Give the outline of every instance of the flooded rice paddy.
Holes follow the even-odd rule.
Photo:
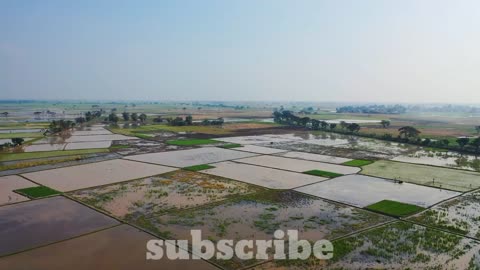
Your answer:
[[[343,158],[332,156],[323,155],[307,153],[303,152],[291,151],[287,152],[282,152],[275,155],[290,158],[294,158],[298,159],[314,161],[332,163],[337,164],[341,164],[353,160],[351,159]]]
[[[112,226],[118,224],[117,220],[112,219],[78,203],[60,196],[24,202],[12,205],[8,205],[0,208],[0,238],[4,244],[0,245],[0,256],[51,243]]]
[[[223,162],[211,164],[214,168],[201,171],[204,173],[215,175],[240,181],[272,189],[289,189],[326,180],[327,178],[298,173],[263,167],[226,161],[228,162]]]
[[[394,157],[393,155],[368,151],[360,150],[354,150],[347,148],[332,147],[321,145],[302,142],[296,142],[294,143],[279,143],[270,145],[270,147],[285,150],[299,152],[304,152],[314,154],[318,154],[322,155],[333,156],[350,159],[366,159],[370,160],[385,159],[390,159]]]
[[[197,229],[202,230],[202,238],[214,240],[221,239],[272,239],[274,231],[278,229],[299,229],[299,238],[314,241],[321,239],[331,239],[389,220],[389,218],[365,211],[328,202],[290,191],[282,192],[269,191],[261,193],[252,194],[198,208],[161,215],[157,215],[149,217],[139,217],[133,222],[169,239],[188,239],[191,229]],[[245,266],[252,263],[252,261],[231,260],[233,261],[215,261],[228,269],[236,269],[241,266]]]
[[[258,156],[235,160],[237,162],[249,164],[268,167],[287,170],[298,172],[304,172],[312,170],[319,170],[337,173],[340,174],[352,174],[360,172],[360,168],[319,162],[280,157],[276,156],[269,156],[266,155],[262,156]]]
[[[113,150],[117,153],[123,155],[136,155],[152,153],[180,150],[190,149],[193,147],[184,146],[170,145],[162,142],[145,140],[121,140],[112,142]]]
[[[69,191],[91,187],[109,184],[131,180],[164,173],[175,170],[174,168],[119,159],[99,162],[55,169],[22,174],[26,178],[62,192]]]
[[[194,149],[165,152],[131,156],[125,157],[126,159],[158,164],[176,167],[185,167],[197,165],[217,162],[248,157],[256,155],[256,154],[232,150],[213,147],[203,147]]]
[[[10,256],[0,259],[0,269],[18,270],[29,269],[67,269],[71,270],[102,269],[131,270],[131,269],[144,270],[169,269],[196,270],[213,270],[217,268],[207,262],[200,260],[169,260],[165,255],[163,259],[156,261],[147,261],[145,258],[145,244],[154,237],[133,227],[126,225],[121,225],[109,229],[46,246]],[[167,242],[164,245],[172,245]],[[55,259],[51,258],[55,254]]]
[[[439,202],[461,194],[457,192],[428,187],[407,183],[395,183],[395,181],[359,175],[350,175],[341,177],[303,187],[296,189],[297,191],[327,199],[344,203],[360,207],[364,207],[377,202],[387,199],[410,204],[414,204],[423,207],[427,207]]]
[[[235,148],[234,150],[256,153],[261,154],[272,154],[285,152],[285,150],[277,149],[266,147],[259,146],[255,145],[243,145],[245,146]]]
[[[447,167],[469,170],[476,171],[480,171],[480,159],[472,155],[468,155],[451,152],[429,151],[421,150],[412,154],[397,156],[391,160],[410,163],[430,165],[436,166]]]
[[[29,200],[28,198],[14,192],[12,191],[19,189],[37,186],[37,185],[19,176],[15,175],[6,176],[0,177],[0,205],[2,205]]]
[[[225,142],[246,145],[252,144],[271,143],[275,143],[288,142],[302,140],[302,138],[287,134],[288,135],[265,135],[245,136],[231,137],[217,138],[216,140],[222,141]]]
[[[362,174],[399,180],[414,183],[459,191],[468,191],[480,187],[480,173],[468,171],[436,167],[382,160],[363,167]]]
[[[469,193],[438,205],[428,210],[410,218],[411,220],[430,226],[437,227],[441,229],[458,233],[479,239],[480,241],[480,192],[476,192],[474,193]]]
[[[148,216],[154,213],[158,214],[163,212],[183,209],[221,200],[230,197],[248,193],[256,192],[263,189],[254,186],[220,177],[196,172],[191,172],[182,170],[178,170],[168,173],[128,182],[95,188],[77,191],[69,194],[71,196],[87,204],[103,210],[119,218],[140,216]]]
[[[83,142],[69,143],[65,146],[64,150],[74,150],[85,149],[104,148],[108,148],[110,147],[112,142],[110,141],[97,141],[93,142]]]
[[[337,241],[333,246],[339,248],[342,252],[329,263],[329,269],[337,269],[341,268],[350,269],[372,269],[376,268],[389,269],[403,269],[407,268],[414,269],[468,269],[470,264],[474,267],[470,269],[477,269],[480,265],[478,258],[480,246],[479,242],[443,232],[404,222],[398,222]]]

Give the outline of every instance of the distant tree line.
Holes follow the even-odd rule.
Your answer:
[[[476,106],[468,105],[458,105],[447,104],[443,105],[409,105],[407,109],[408,109],[409,112],[445,112],[452,113],[450,112],[463,113],[480,113],[480,107]]]
[[[166,121],[168,125],[175,126],[188,126],[195,125],[214,126],[220,126],[224,124],[224,120],[223,118],[211,119],[204,119],[202,122],[198,123],[193,123],[193,118],[190,114],[184,118],[180,117],[171,118],[165,118],[164,121]]]
[[[407,112],[407,108],[401,105],[396,104],[398,105],[377,105],[355,106],[346,106],[337,108],[336,111],[338,113],[354,113],[375,114],[399,114]]]
[[[329,123],[325,121],[321,120],[314,119],[307,117],[302,117],[296,116],[293,112],[286,110],[281,111],[274,111],[273,115],[275,123],[279,123],[288,125],[293,126],[305,128],[313,130],[326,130],[328,129],[333,130],[337,127],[337,123]],[[349,131],[351,133],[358,133],[361,128],[359,124],[353,123],[347,123],[343,121],[340,124],[341,129]]]
[[[456,144],[451,144],[451,141],[447,139],[434,140],[429,138],[421,138],[420,136],[421,132],[413,126],[405,126],[398,129],[398,136],[394,136],[389,133],[382,134],[374,133],[360,133],[361,127],[355,123],[346,123],[345,121],[341,121],[338,127],[335,123],[328,123],[325,121],[296,116],[291,111],[284,110],[273,112],[274,122],[295,127],[299,127],[314,130],[321,130],[344,134],[353,134],[365,137],[404,143],[408,143],[427,147],[440,148],[461,152],[473,153],[479,156],[480,152],[480,137],[474,138],[461,137],[455,140]],[[390,127],[390,121],[384,119],[381,123],[384,128]],[[480,125],[474,128],[480,133]]]

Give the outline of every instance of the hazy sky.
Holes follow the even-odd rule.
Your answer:
[[[100,1],[0,0],[0,99],[126,99],[161,100],[250,100],[416,102],[459,102],[480,103],[480,0],[455,0],[448,1],[434,0],[359,0],[303,1],[224,0],[214,1],[204,0]]]

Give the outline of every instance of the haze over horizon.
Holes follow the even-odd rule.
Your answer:
[[[16,1],[6,0],[0,2],[0,99],[151,100],[312,101],[371,102],[480,103],[480,55],[478,51],[480,47],[480,2],[471,0],[459,1],[376,1],[372,0],[360,1],[349,0],[333,1],[238,1],[92,1]]]

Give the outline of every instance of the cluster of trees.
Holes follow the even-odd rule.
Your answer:
[[[104,112],[103,110],[99,110],[97,111],[89,111],[84,114],[84,116],[75,118],[75,122],[78,124],[82,124],[86,122],[88,122],[94,119],[99,118],[101,117]]]
[[[189,115],[184,118],[180,117],[172,118],[166,118],[165,120],[167,121],[168,125],[175,126],[189,126],[194,125],[193,120],[193,116]],[[220,126],[224,124],[224,120],[223,118],[220,118],[216,119],[206,119],[196,125],[202,125],[209,126],[213,125],[214,126]]]
[[[60,119],[62,120],[54,120],[51,122],[50,123],[47,132],[54,133],[62,132],[73,128],[75,126],[75,122],[74,122],[70,120],[66,120]]]
[[[220,126],[224,124],[224,120],[221,116],[220,118],[214,119],[205,119],[200,123],[203,125],[207,126],[211,125],[216,126]]]
[[[306,128],[314,130],[325,130],[329,129],[332,130],[336,129],[337,125],[336,123],[329,123],[325,121],[314,119],[307,117],[302,117],[296,116],[293,112],[286,110],[281,111],[274,111],[273,115],[274,119],[274,122],[284,124],[291,126]],[[342,130],[346,130],[351,133],[358,133],[361,128],[359,124],[353,123],[346,123],[345,121],[341,121],[340,126]]]
[[[398,105],[378,105],[356,106],[346,106],[337,108],[336,111],[338,113],[355,113],[376,114],[399,114],[407,112],[407,108],[401,105],[396,104]]]
[[[134,113],[123,112],[122,115],[123,120],[126,121],[138,122],[139,120],[141,123],[145,123],[147,118],[147,115],[143,113],[142,114]],[[112,111],[105,120],[105,121],[113,123],[117,124],[120,119],[115,112],[116,111]]]
[[[168,125],[175,126],[186,126],[193,125],[193,118],[190,114],[189,116],[186,116],[185,119],[181,117],[177,117],[173,118],[169,117],[170,118],[166,118]]]
[[[139,121],[143,123],[146,121],[147,117],[147,115],[143,113],[141,114],[133,113],[123,112],[122,115],[123,120],[126,121],[130,121],[130,120],[135,122]]]
[[[0,151],[4,151],[3,150],[11,147],[15,147],[23,144],[24,140],[23,138],[13,138],[12,137],[11,142],[7,142],[3,144],[0,145]]]

